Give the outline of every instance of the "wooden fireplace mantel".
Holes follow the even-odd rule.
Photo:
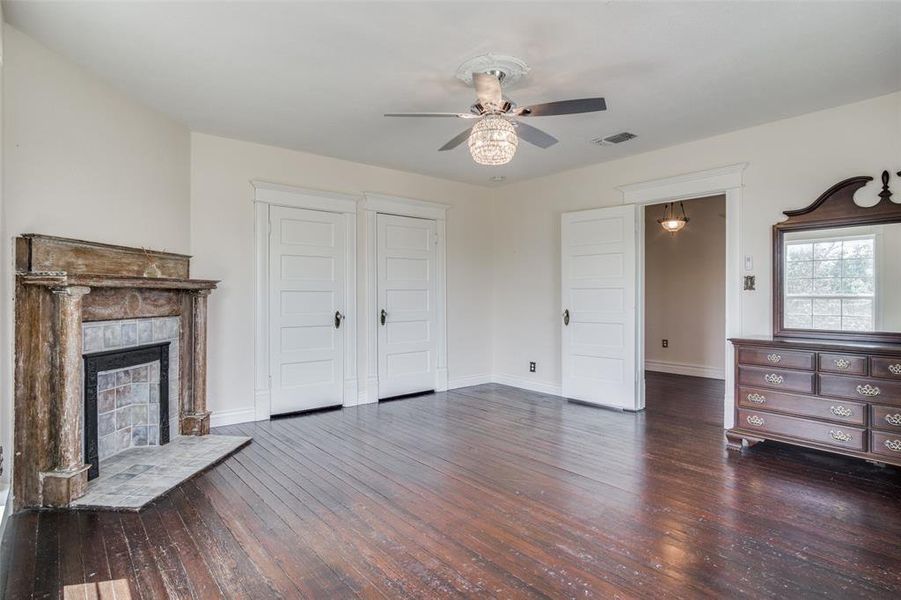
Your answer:
[[[186,255],[32,234],[16,238],[15,397],[15,460],[14,485],[16,508],[65,506],[85,493],[87,476],[81,426],[84,416],[82,369],[82,326],[84,322],[126,319],[177,316],[181,317],[179,369],[179,428],[182,435],[207,435],[210,417],[206,400],[207,297],[219,282],[190,278],[190,257]]]
[[[64,272],[37,272],[33,273],[20,273],[21,281],[24,285],[36,285],[48,287],[83,286],[94,288],[122,288],[168,290],[211,290],[216,288],[219,282],[214,280],[138,277],[89,274],[71,274]]]

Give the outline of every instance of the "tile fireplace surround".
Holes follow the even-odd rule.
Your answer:
[[[209,412],[206,407],[206,344],[207,297],[216,287],[216,281],[189,278],[189,256],[30,234],[16,238],[15,402],[14,507],[70,507],[89,491],[84,434],[85,410],[83,356],[94,350],[121,348],[148,337],[171,340],[174,353],[170,360],[172,418],[169,422],[173,435],[206,436],[209,432]],[[204,468],[203,462],[174,446],[167,451],[168,460],[182,456],[185,464],[172,464],[172,477],[166,477],[164,460],[155,481],[144,481],[142,492],[149,493],[190,476],[191,467]],[[109,460],[127,464],[136,452],[163,452],[171,445],[124,449],[125,442]],[[137,410],[124,413],[117,431],[144,425]],[[245,439],[223,444],[202,444],[191,448],[221,448],[224,456],[249,440]],[[152,466],[153,458],[144,454],[138,464]],[[106,490],[91,489],[93,497],[108,495]],[[110,405],[106,396],[106,413],[123,407]],[[108,493],[121,497],[122,489]],[[148,412],[150,375],[148,365]],[[102,474],[91,486],[103,481]],[[208,456],[216,461],[216,450]]]

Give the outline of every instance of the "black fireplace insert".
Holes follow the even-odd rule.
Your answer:
[[[115,370],[159,361],[160,366],[159,383],[159,445],[169,443],[169,348],[170,342],[164,342],[147,345],[92,353],[83,355],[85,383],[84,388],[85,410],[84,429],[85,463],[90,465],[88,472],[88,480],[99,477],[98,402],[98,373]]]

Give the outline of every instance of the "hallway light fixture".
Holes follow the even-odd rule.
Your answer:
[[[677,216],[675,212],[675,202],[665,203],[663,216],[657,221],[665,231],[674,234],[683,229],[689,220],[685,212],[683,203],[679,202],[681,216]]]

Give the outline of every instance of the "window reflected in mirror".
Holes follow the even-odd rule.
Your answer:
[[[901,331],[901,302],[897,301],[901,287],[901,223],[805,231],[787,232],[784,238],[784,305],[784,328],[856,332]]]

